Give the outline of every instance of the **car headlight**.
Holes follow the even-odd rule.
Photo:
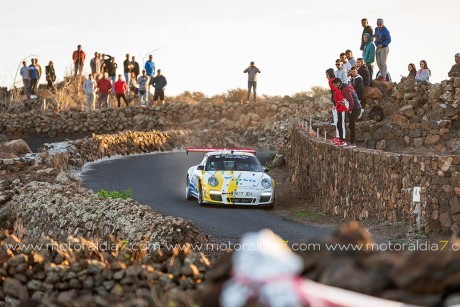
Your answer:
[[[219,183],[219,182],[216,177],[210,177],[208,180],[208,184],[212,187],[216,187]]]
[[[261,181],[261,185],[266,189],[268,189],[272,187],[271,180],[267,178],[265,178]]]

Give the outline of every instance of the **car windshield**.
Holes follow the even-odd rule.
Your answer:
[[[259,172],[263,172],[264,170],[257,158],[253,156],[245,155],[240,155],[226,154],[224,155],[213,155],[208,157],[205,168],[205,171],[218,171],[222,170],[243,171]]]

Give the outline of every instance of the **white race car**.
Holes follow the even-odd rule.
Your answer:
[[[201,148],[187,148],[187,152],[207,152],[200,164],[189,168],[186,177],[186,197],[188,201],[196,197],[200,205],[211,204],[240,205],[249,205],[269,208],[273,208],[275,201],[275,183],[273,179],[265,173],[268,169],[261,165],[254,153],[254,149],[223,149]]]

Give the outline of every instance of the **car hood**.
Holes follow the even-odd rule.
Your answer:
[[[234,187],[234,188],[241,187],[257,187],[261,181],[265,177],[269,176],[262,172],[238,171],[213,171],[211,172],[207,171],[205,177],[206,180],[213,175],[219,181],[219,185],[223,188]]]

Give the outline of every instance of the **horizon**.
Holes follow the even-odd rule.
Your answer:
[[[426,60],[432,73],[430,82],[435,83],[447,79],[447,73],[454,64],[454,54],[460,52],[458,44],[449,32],[460,24],[455,15],[456,11],[444,7],[457,4],[452,0],[433,3],[427,0],[400,2],[396,0],[374,1],[363,8],[361,2],[353,1],[345,7],[338,1],[323,3],[312,1],[291,0],[284,2],[254,0],[248,3],[241,0],[218,3],[208,0],[203,0],[192,3],[180,0],[163,3],[146,3],[136,0],[127,5],[117,0],[108,5],[82,0],[75,6],[55,0],[34,1],[18,0],[13,3],[9,1],[0,13],[0,32],[5,42],[0,54],[3,62],[0,68],[0,86],[11,87],[16,70],[22,59],[32,54],[38,58],[43,70],[50,60],[54,61],[58,82],[62,80],[65,72],[72,67],[71,55],[79,43],[86,54],[84,73],[88,74],[90,61],[95,51],[115,56],[118,67],[117,73],[123,74],[122,64],[126,53],[134,55],[141,66],[145,55],[152,51],[156,68],[161,68],[168,81],[166,96],[178,95],[186,91],[203,93],[207,96],[219,95],[235,88],[247,89],[247,75],[242,73],[252,60],[261,71],[257,85],[258,95],[281,96],[307,91],[315,86],[328,87],[324,75],[325,69],[332,68],[340,53],[350,48],[357,59],[361,54],[359,47],[362,28],[360,22],[362,18],[368,18],[370,24],[375,30],[377,18],[383,18],[392,38],[388,60],[388,68],[394,83],[407,74],[407,64],[414,63],[418,69],[420,60]],[[106,13],[106,19],[92,16],[90,11]],[[35,23],[27,23],[32,13],[39,17]],[[152,17],[145,19],[144,12],[152,12]],[[139,16],[130,21],[133,12]],[[47,83],[43,75],[40,84]],[[373,72],[379,71],[375,62]],[[440,46],[436,51],[430,46]]]

